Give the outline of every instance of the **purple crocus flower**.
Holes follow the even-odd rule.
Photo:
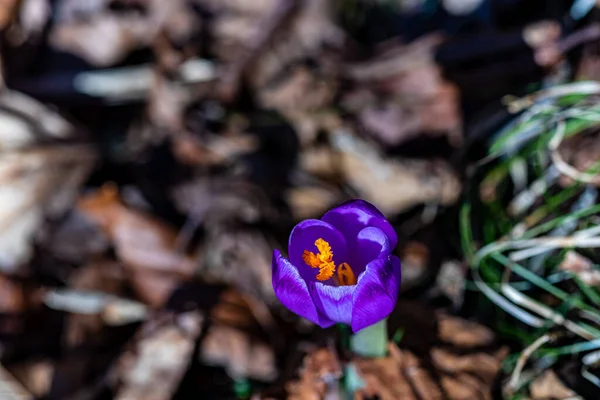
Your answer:
[[[321,220],[311,219],[300,222],[291,233],[288,246],[289,260],[284,258],[278,250],[274,251],[272,263],[272,280],[276,297],[291,311],[325,328],[337,323],[349,324],[355,332],[378,322],[388,316],[396,304],[401,278],[400,260],[391,254],[397,242],[397,236],[391,225],[379,210],[371,204],[362,200],[351,200],[327,212]]]

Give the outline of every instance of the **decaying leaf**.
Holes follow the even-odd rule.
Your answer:
[[[324,124],[323,112],[333,100],[337,87],[337,79],[332,72],[319,73],[304,66],[298,66],[286,75],[286,79],[280,82],[268,85],[259,92],[260,100],[264,107],[276,110],[286,117],[289,122],[293,125],[303,145],[311,144]]]
[[[436,280],[436,287],[440,292],[451,300],[455,308],[459,308],[462,304],[464,298],[465,282],[465,267],[459,262],[454,260],[445,262],[442,264]]]
[[[169,226],[144,213],[128,208],[121,202],[116,187],[108,185],[100,190],[79,200],[78,209],[87,216],[102,229],[112,242],[119,258],[131,276],[131,282],[140,298],[149,304],[156,307],[162,305],[177,285],[183,280],[189,279],[194,275],[197,263],[193,257],[179,251],[177,244],[177,233]]]
[[[566,253],[559,267],[560,269],[568,272],[579,278],[586,284],[590,286],[600,286],[600,271],[594,268],[594,265],[591,260],[587,258],[575,251],[571,250]]]
[[[484,326],[477,323],[444,314],[438,314],[438,333],[441,340],[465,348],[485,347],[490,345],[494,339],[494,335],[492,331]]]
[[[26,305],[25,292],[23,286],[19,284],[0,274],[0,314],[11,314],[15,315],[24,311]]]
[[[564,385],[552,370],[546,370],[530,384],[530,390],[531,400],[544,400],[548,399],[559,400],[583,400],[583,398],[577,395],[575,392]]]
[[[303,364],[300,370],[300,380],[292,382],[286,385],[289,400],[335,399],[339,394],[339,389],[337,383],[342,374],[342,366],[337,356],[330,349],[318,349],[305,357]]]
[[[443,40],[438,34],[426,36],[406,45],[396,46],[360,64],[347,66],[346,74],[361,84],[356,91],[347,94],[344,103],[347,108],[357,113],[360,121],[367,131],[387,145],[397,145],[410,140],[423,133],[436,136],[447,136],[451,145],[458,146],[462,143],[462,124],[458,89],[443,79],[440,68],[434,63],[433,56],[435,49]]]
[[[587,134],[576,135],[570,138],[565,139],[559,146],[558,152],[565,164],[561,170],[562,173],[565,167],[572,170],[571,176],[564,174],[561,177],[560,181],[563,186],[570,186],[573,182],[572,174],[585,174],[589,173],[596,174],[590,181],[596,186],[600,186],[600,177],[597,173],[598,163],[600,157],[599,132],[591,132]]]
[[[125,400],[167,400],[171,399],[189,364],[194,350],[195,343],[202,329],[203,323],[203,318],[201,314],[195,311],[179,315],[172,320],[162,325],[153,320],[149,321],[142,326],[137,337],[137,341],[132,348],[120,357],[112,372],[113,379],[120,384],[114,399]]]
[[[211,365],[223,366],[231,377],[235,379],[248,378],[264,381],[271,381],[276,378],[278,372],[275,363],[275,359],[273,351],[267,344],[253,340],[243,331],[233,328],[220,325],[213,325],[209,329],[202,343],[201,358],[202,362]]]
[[[39,361],[29,361],[11,366],[11,371],[14,375],[32,395],[38,398],[42,397],[47,394],[50,388],[54,371],[54,365],[48,360],[41,360]],[[0,395],[3,394],[0,390]]]
[[[179,209],[195,218],[206,226],[219,225],[225,222],[237,221],[247,223],[257,222],[262,217],[270,213],[268,201],[260,188],[240,179],[225,177],[223,179],[205,178],[199,178],[176,187],[173,193],[173,198]]]
[[[292,211],[293,215],[296,220],[301,220],[311,218],[316,218],[322,215],[326,211],[336,204],[341,203],[342,197],[341,193],[333,188],[323,185],[313,185],[311,186],[300,186],[291,188],[286,194],[286,199]]]
[[[2,153],[0,160],[0,236],[0,269],[12,272],[16,271],[31,255],[31,246],[36,235],[40,235],[44,217],[57,217],[69,207],[78,188],[89,172],[95,160],[95,153],[89,146],[78,144],[52,144],[55,139],[67,140],[73,137],[74,130],[66,121],[46,107],[23,95],[5,90],[0,97],[0,149]],[[35,146],[40,141],[50,142],[50,144]]]
[[[0,398],[8,400],[32,400],[35,398],[0,364]]]
[[[404,247],[400,256],[402,263],[402,284],[403,288],[411,287],[417,284],[426,276],[430,255],[429,251],[423,243],[415,241],[409,241]]]
[[[412,400],[422,399],[427,400],[442,399],[442,392],[432,377],[415,355],[408,351],[401,350],[392,345],[389,348],[390,356],[383,358],[368,360],[356,360],[355,364],[366,386],[358,391],[356,398],[365,400],[371,397],[376,396],[383,400],[401,399]]]
[[[79,268],[70,278],[71,288],[81,291],[102,293],[107,296],[113,295],[114,296],[119,295],[125,290],[124,272],[120,266],[116,263],[110,261],[93,263]],[[87,340],[99,333],[103,324],[101,313],[103,306],[100,306],[96,312],[88,313],[74,313],[68,316],[66,331],[66,340],[69,345],[73,346],[82,344]],[[75,297],[74,301],[78,301]]]
[[[165,2],[158,0],[143,0],[136,2],[121,1],[125,7],[130,6],[129,12],[118,13],[110,10],[109,5],[109,0],[99,0],[82,2],[77,0],[62,0],[57,15],[57,22],[50,33],[50,43],[58,49],[76,54],[92,64],[99,66],[109,66],[121,61],[129,52],[150,45],[160,32],[165,32],[176,39],[189,35],[196,27],[196,22],[186,6],[186,1],[176,0]],[[104,40],[97,40],[100,36]]]
[[[361,197],[377,205],[380,210],[388,215],[398,213],[412,206],[424,203],[445,205],[452,204],[458,197],[461,186],[457,176],[447,163],[442,160],[402,160],[387,158],[380,154],[374,145],[347,132],[338,131],[334,134],[333,141],[334,146],[339,153],[339,165],[347,182],[359,192]]]
[[[0,28],[5,29],[14,19],[17,13],[18,5],[19,7],[20,0],[2,0],[0,3]]]
[[[273,301],[274,297],[271,275],[271,260],[273,246],[261,232],[250,230],[234,230],[222,228],[212,232],[206,243],[206,257],[202,275],[206,279],[218,280],[234,285],[243,292],[249,293],[267,302]]]

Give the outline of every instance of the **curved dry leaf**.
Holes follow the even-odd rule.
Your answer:
[[[0,160],[0,241],[0,269],[13,272],[29,259],[31,252],[31,244],[36,235],[40,235],[42,224],[46,217],[57,217],[69,208],[79,187],[90,171],[95,161],[95,153],[91,147],[85,145],[53,144],[52,138],[68,139],[73,136],[73,127],[58,115],[36,101],[15,92],[5,91],[0,97],[0,149],[2,153]],[[36,147],[38,140],[47,141],[51,143]]]
[[[223,177],[222,179],[206,178],[199,178],[176,187],[173,192],[173,199],[178,209],[207,226],[216,226],[222,223],[238,221],[249,223],[257,222],[261,218],[268,216],[271,211],[270,206],[265,194],[260,188],[245,181],[233,178]]]
[[[494,333],[486,327],[477,323],[440,313],[438,316],[438,333],[441,340],[454,345],[465,348],[484,347],[492,344],[494,340]]]
[[[200,356],[202,362],[211,365],[223,366],[226,370],[229,376],[235,379],[248,378],[264,381],[271,381],[275,379],[278,373],[275,363],[275,358],[273,350],[266,344],[251,339],[244,331],[233,328],[220,325],[211,326],[202,343]]]
[[[9,314],[16,315],[21,313],[25,310],[26,302],[24,289],[21,284],[13,281],[3,275],[0,275],[0,314]]]
[[[21,383],[16,380],[1,364],[0,367],[0,395],[2,399],[13,400],[32,400],[34,399],[33,395],[26,390]]]
[[[118,257],[123,263],[129,273],[132,284],[141,298],[152,306],[159,306],[163,304],[171,293],[179,284],[183,280],[190,279],[194,276],[198,262],[194,258],[179,251],[176,231],[166,224],[144,213],[126,207],[120,200],[116,187],[105,186],[97,192],[85,196],[79,200],[77,206],[80,211],[101,228],[113,243]]]
[[[26,361],[10,367],[10,371],[35,398],[41,398],[47,394],[51,387],[54,371],[55,369],[53,363],[49,360],[41,360],[37,361]],[[4,395],[4,393],[0,390],[0,395]]]
[[[299,221],[300,220],[312,218],[318,218],[333,206],[341,202],[342,195],[339,191],[332,187],[311,185],[313,186],[297,186],[290,189],[286,192],[285,197],[286,201],[290,208],[294,219]]]
[[[191,312],[177,316],[173,321],[167,323],[163,326],[156,327],[156,321],[149,321],[140,329],[139,336],[133,347],[122,355],[113,368],[112,375],[120,384],[114,398],[120,400],[167,400],[171,399],[191,361],[197,339],[201,332],[203,324],[203,317],[197,312]]]
[[[579,396],[572,390],[565,386],[564,384],[552,370],[547,370],[534,380],[530,385],[531,400],[544,400],[548,399],[563,400],[583,400],[583,398]]]
[[[337,356],[331,350],[322,348],[316,350],[305,357],[301,368],[299,380],[286,384],[286,388],[289,400],[316,400],[326,398],[332,381],[339,379],[342,375],[342,371],[340,362]]]
[[[206,279],[210,279],[231,284],[243,292],[251,294],[269,303],[274,300],[274,295],[271,276],[271,260],[273,246],[260,231],[247,231],[218,229],[212,232],[209,236],[206,243],[206,256],[202,276]]]
[[[577,252],[572,250],[566,252],[562,261],[559,265],[559,269],[566,271],[582,280],[587,285],[596,287],[600,286],[600,271],[596,270],[592,261]]]
[[[131,51],[151,44],[160,32],[164,32],[175,37],[187,36],[197,25],[192,14],[188,11],[186,2],[181,0],[164,1],[160,0],[140,1],[138,5],[148,11],[144,13],[120,13],[110,12],[108,5],[109,0],[99,0],[82,2],[77,0],[63,0],[56,16],[58,22],[53,27],[49,35],[50,43],[58,49],[72,53],[97,66],[110,66],[122,60]]]
[[[444,160],[401,160],[384,157],[374,145],[347,132],[338,131],[334,134],[333,145],[339,153],[339,164],[342,172],[348,183],[359,192],[361,197],[377,205],[385,214],[390,215],[398,213],[418,204],[434,204],[449,205],[455,202],[460,193],[461,185],[456,174]]]

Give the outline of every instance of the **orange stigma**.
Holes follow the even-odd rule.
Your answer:
[[[302,258],[305,263],[312,268],[319,268],[319,274],[315,277],[320,281],[324,281],[333,277],[336,267],[333,258],[333,253],[330,244],[322,238],[320,238],[315,241],[315,245],[320,252],[316,254],[307,250],[304,250]],[[356,278],[350,266],[346,263],[341,263],[338,269],[337,276],[340,285],[352,285],[356,283]]]

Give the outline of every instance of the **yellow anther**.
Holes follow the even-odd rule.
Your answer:
[[[318,268],[322,264],[321,263],[317,255],[307,250],[304,250],[302,257],[303,261],[308,265],[313,268]]]
[[[315,245],[319,251],[318,255],[305,249],[302,255],[303,261],[312,268],[320,268],[319,274],[315,277],[322,282],[329,279],[334,275],[335,269],[335,264],[333,261],[333,253],[330,244],[322,238],[320,238],[315,241]]]
[[[337,275],[338,279],[338,284],[342,286],[351,285],[355,285],[357,282],[355,275],[352,270],[348,263],[341,263],[338,267]]]
[[[328,242],[321,238],[320,238],[315,241],[315,245],[319,251],[319,254],[317,255],[319,259],[322,263],[327,263],[332,262],[333,258],[333,253],[331,249],[331,247]]]

